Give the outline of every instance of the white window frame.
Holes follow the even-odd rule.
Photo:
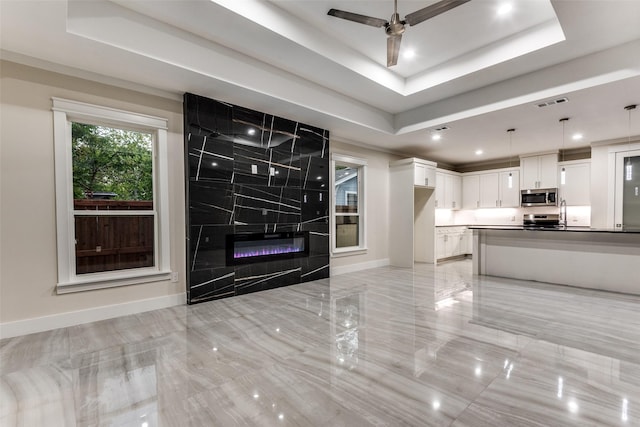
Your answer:
[[[167,280],[171,279],[170,260],[170,242],[168,180],[167,119],[55,97],[52,100],[53,108],[55,174],[58,277],[56,290],[58,294]],[[75,216],[73,194],[72,136],[72,122],[111,127],[150,133],[153,139],[153,211],[130,211],[132,215],[154,215],[154,266],[77,275],[75,256]],[[114,215],[113,211],[92,211],[86,211],[86,215]]]
[[[331,160],[331,172],[330,176],[332,197],[331,198],[330,230],[332,256],[351,255],[362,253],[366,253],[367,249],[366,216],[365,199],[366,201],[366,178],[367,160],[337,153],[332,153]],[[335,176],[336,164],[352,167],[358,169],[358,210],[359,222],[358,227],[359,245],[355,246],[340,248],[336,248],[336,205]]]

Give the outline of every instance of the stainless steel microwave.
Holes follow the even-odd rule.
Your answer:
[[[546,189],[524,190],[521,191],[521,207],[544,206],[558,206],[557,192],[557,188],[553,188],[551,189]]]

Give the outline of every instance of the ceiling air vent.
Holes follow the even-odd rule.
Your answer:
[[[564,97],[560,98],[546,101],[535,104],[540,108],[545,107],[557,104],[565,103],[569,101],[568,98]]]

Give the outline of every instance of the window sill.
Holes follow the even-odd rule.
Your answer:
[[[62,294],[86,291],[102,289],[139,284],[152,282],[167,281],[171,280],[171,271],[155,271],[151,272],[147,271],[131,274],[121,275],[115,275],[106,276],[101,274],[100,277],[91,277],[83,278],[70,282],[62,283],[58,283],[56,289],[56,294]]]
[[[332,253],[332,257],[339,257],[359,255],[365,254],[369,251],[367,247],[355,247],[353,248],[348,248],[333,250]]]

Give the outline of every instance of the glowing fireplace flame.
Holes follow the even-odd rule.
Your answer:
[[[263,241],[249,242],[250,244],[246,246],[235,247],[233,255],[234,259],[243,258],[262,256],[286,254],[304,252],[304,239],[300,238],[288,239],[286,243],[283,243],[282,238],[271,242],[269,241]]]

